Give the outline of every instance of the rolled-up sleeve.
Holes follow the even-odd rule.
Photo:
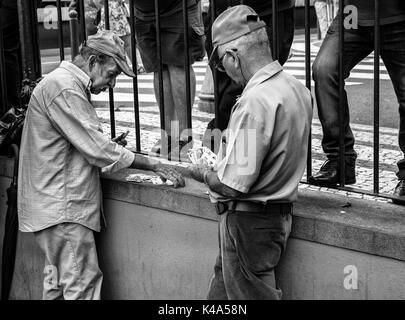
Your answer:
[[[130,166],[134,160],[134,154],[127,149],[112,141],[99,130],[99,121],[95,113],[90,112],[93,107],[86,97],[82,95],[77,90],[69,89],[61,92],[46,109],[49,118],[56,130],[77,149],[90,164],[102,168],[104,172],[113,172]]]
[[[232,119],[232,123],[228,128],[226,145],[223,146],[225,153],[223,158],[217,162],[216,166],[219,180],[224,184],[231,188],[243,193],[248,193],[251,187],[257,179],[260,173],[262,162],[270,147],[271,133],[265,126],[263,121],[257,119],[247,112]]]

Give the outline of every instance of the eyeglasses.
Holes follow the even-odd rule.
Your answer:
[[[226,72],[224,67],[223,64],[223,60],[226,55],[227,54],[231,51],[237,55],[237,49],[227,49],[224,54],[220,57],[218,61],[215,65],[215,67],[218,71],[222,72]]]
[[[226,72],[222,62],[225,56],[228,52],[229,51],[225,51],[225,52],[219,59],[216,63],[215,66],[216,69],[221,72]]]

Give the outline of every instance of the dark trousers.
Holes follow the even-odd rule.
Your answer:
[[[218,129],[222,130],[226,129],[229,121],[231,110],[236,101],[236,97],[242,93],[243,89],[240,85],[236,84],[226,73],[217,72],[219,113],[218,115]],[[278,37],[279,61],[282,65],[287,61],[294,36],[294,8],[291,8],[278,13]],[[212,47],[211,24],[211,13],[210,10],[204,19],[206,39],[206,50],[209,57],[213,49]],[[267,23],[267,31],[271,45],[272,41],[272,15],[260,16],[260,18]],[[209,129],[215,129],[214,122],[213,120],[208,126]],[[211,70],[215,72],[211,64]]]
[[[240,212],[236,211],[227,211],[220,216],[219,227],[219,252],[214,269],[214,275],[211,281],[208,297],[209,300],[276,300],[281,299],[281,290],[277,287],[275,277],[275,268],[286,248],[287,242],[291,229],[292,215],[288,214],[274,213],[270,214],[266,213]]]
[[[315,91],[319,116],[323,130],[322,148],[329,159],[336,159],[339,154],[339,70],[338,50],[339,46],[339,22],[337,17],[330,27],[313,66],[313,75],[315,83]],[[400,120],[399,137],[399,147],[405,154],[405,21],[397,23],[381,26],[381,57],[385,64],[393,84],[399,104],[399,116]],[[351,70],[374,50],[374,27],[360,27],[356,29],[345,30],[345,41],[343,57],[344,79],[348,78]],[[342,124],[344,135],[345,158],[349,162],[355,159],[357,155],[354,149],[354,139],[350,124],[348,104],[346,91],[344,91],[343,115]],[[405,179],[405,160],[401,159],[398,163],[399,172],[397,174],[400,179]]]
[[[11,106],[18,106],[20,103],[20,96],[22,76],[21,56],[20,45],[19,24],[17,6],[17,1],[3,1],[2,5],[0,8],[0,28],[2,29],[3,37],[4,56],[5,64],[5,74],[7,94],[7,106],[4,106],[0,111],[0,116],[6,112]]]

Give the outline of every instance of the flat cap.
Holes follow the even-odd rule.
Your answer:
[[[261,20],[256,12],[251,7],[244,5],[239,5],[228,8],[217,17],[212,26],[212,41],[214,49],[209,60],[211,61],[216,53],[219,45],[222,45],[232,41],[242,36],[250,33],[266,26],[265,22]]]
[[[125,74],[131,77],[136,77],[136,76],[128,64],[124,47],[124,41],[111,31],[106,30],[93,35],[88,37],[86,44],[89,47],[113,58],[118,65]]]

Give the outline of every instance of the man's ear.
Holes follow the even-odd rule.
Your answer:
[[[88,59],[88,63],[89,71],[93,71],[92,70],[95,65],[96,61],[96,57],[95,55],[91,55]]]
[[[232,51],[232,56],[234,60],[234,65],[236,69],[239,69],[240,67],[240,59],[237,53],[236,52]]]

